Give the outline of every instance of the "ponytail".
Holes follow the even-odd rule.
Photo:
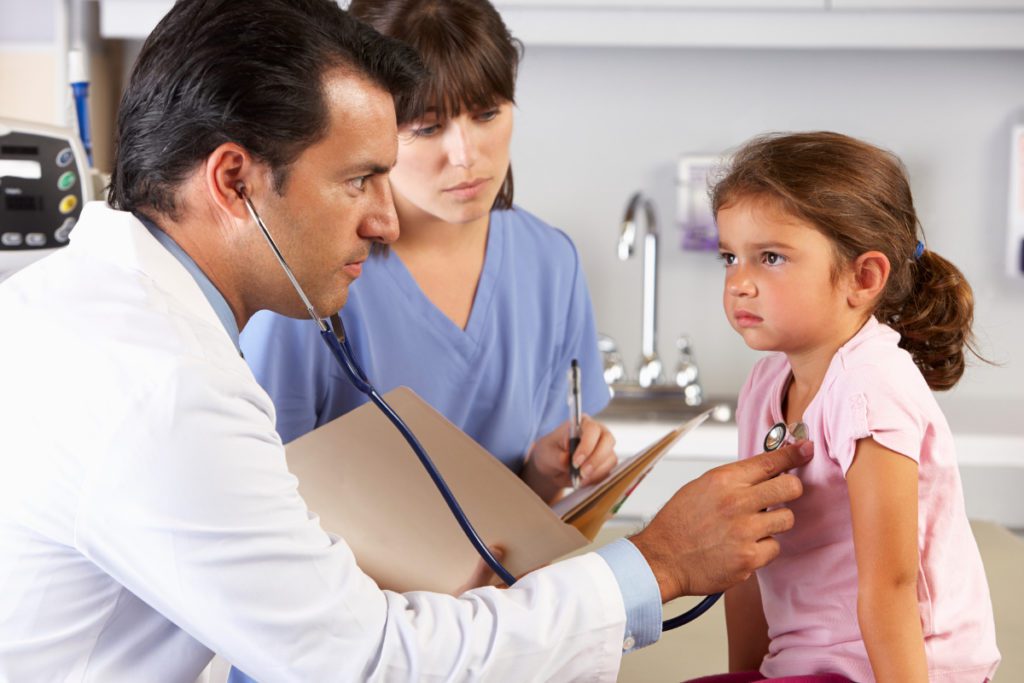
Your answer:
[[[974,347],[972,329],[974,304],[972,290],[966,279],[955,265],[935,252],[925,249],[919,256],[907,265],[911,279],[909,290],[900,299],[890,296],[896,292],[891,289],[884,294],[875,312],[875,317],[901,334],[900,347],[909,352],[931,389],[938,391],[950,389],[960,380],[965,368],[965,350],[969,351],[980,358]]]

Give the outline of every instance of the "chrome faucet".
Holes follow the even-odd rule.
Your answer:
[[[622,223],[618,244],[618,255],[620,260],[627,260],[632,256],[638,235],[637,218],[639,210],[642,208],[645,221],[643,267],[643,310],[641,343],[642,353],[636,381],[641,386],[646,388],[663,382],[663,369],[656,348],[657,243],[658,235],[654,207],[652,201],[637,191],[629,200]]]

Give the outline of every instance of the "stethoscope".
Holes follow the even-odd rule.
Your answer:
[[[355,360],[340,317],[336,315],[331,316],[330,322],[317,314],[248,196],[243,183],[239,183],[234,189],[246,206],[313,321],[318,325],[321,337],[346,376],[356,389],[367,396],[390,421],[406,440],[431,478],[460,527],[479,555],[496,575],[508,586],[512,586],[517,580],[493,555],[470,522],[440,473],[416,437],[398,414],[380,395]],[[721,593],[707,596],[697,605],[685,613],[663,622],[663,631],[667,631],[692,621],[703,614],[721,597]]]

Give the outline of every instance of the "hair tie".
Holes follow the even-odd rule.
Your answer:
[[[916,245],[914,252],[914,260],[918,260],[921,256],[925,249],[923,242],[917,240]]]

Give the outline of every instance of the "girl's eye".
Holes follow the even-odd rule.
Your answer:
[[[490,121],[496,118],[500,113],[499,109],[495,108],[495,109],[485,111],[480,113],[475,116],[480,121],[485,122]]]
[[[730,253],[724,252],[719,252],[718,258],[726,267],[734,265],[736,259],[735,255]]]
[[[781,255],[774,252],[765,252],[762,256],[762,261],[767,265],[772,266],[781,264],[785,261],[785,257]]]

